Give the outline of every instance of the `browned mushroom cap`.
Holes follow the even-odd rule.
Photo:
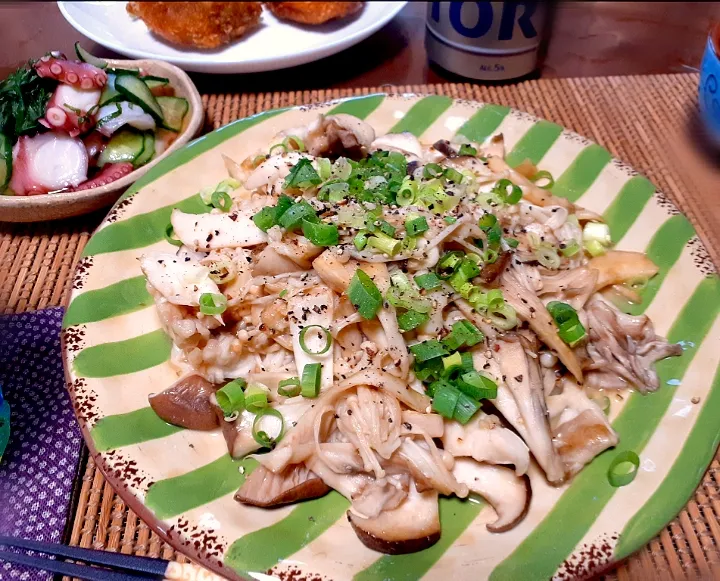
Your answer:
[[[370,519],[362,518],[348,511],[348,519],[359,539],[370,549],[392,555],[416,552],[434,545],[440,538],[440,526],[437,490],[427,490],[419,493],[411,486],[407,499],[396,509],[381,512],[377,517]]]
[[[325,482],[312,472],[303,464],[297,464],[289,467],[276,474],[260,465],[248,476],[243,485],[234,496],[235,500],[245,504],[267,508],[320,497],[328,493],[331,489]]]
[[[218,427],[218,420],[210,400],[210,396],[215,390],[214,385],[199,375],[191,375],[183,378],[159,394],[150,394],[149,399],[150,406],[160,418],[171,424],[190,429],[208,431]]]

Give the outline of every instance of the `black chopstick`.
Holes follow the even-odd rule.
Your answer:
[[[40,542],[21,538],[0,536],[0,545],[10,546],[76,560],[112,568],[104,569],[52,559],[47,557],[35,556],[0,550],[0,559],[11,562],[92,581],[118,581],[163,580],[169,564],[168,560],[142,557],[68,546],[60,544]]]
[[[87,581],[138,581],[159,578],[156,576],[139,576],[134,574],[117,572],[106,569],[71,563],[53,559],[0,550],[0,559],[5,561],[75,578],[83,579]]]
[[[61,544],[41,542],[22,538],[0,536],[0,545],[11,546],[86,562],[97,565],[137,572],[147,575],[154,576],[164,580],[169,561],[162,559],[151,558],[104,551],[73,547]]]

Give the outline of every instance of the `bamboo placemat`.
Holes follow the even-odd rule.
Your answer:
[[[539,80],[504,87],[485,87],[466,84],[447,84],[318,91],[232,95],[205,95],[206,130],[213,130],[236,119],[272,108],[320,102],[341,97],[379,92],[445,94],[455,98],[480,100],[511,106],[558,123],[605,146],[611,153],[639,170],[676,202],[694,224],[716,264],[720,264],[720,196],[716,196],[720,179],[683,147],[684,130],[696,116],[698,75],[690,74],[642,76]],[[58,223],[18,225],[0,224],[0,312],[19,312],[64,304],[70,288],[71,274],[87,240],[102,219],[104,212]],[[720,465],[717,456],[685,510],[643,549],[604,577],[608,580],[663,579],[720,579]],[[107,483],[90,458],[80,466],[73,513],[68,521],[67,540],[71,544],[132,554],[172,558],[175,552],[130,511]],[[677,160],[689,155],[687,163]]]

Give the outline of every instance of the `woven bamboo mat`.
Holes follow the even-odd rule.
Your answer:
[[[698,76],[693,74],[540,80],[502,87],[483,87],[466,84],[447,84],[265,94],[207,95],[202,98],[206,111],[205,130],[212,130],[244,116],[276,107],[296,105],[376,92],[446,94],[456,98],[481,100],[511,106],[560,124],[590,138],[607,148],[612,154],[634,166],[674,200],[689,217],[706,244],[715,264],[720,264],[720,198],[707,197],[708,193],[717,192],[720,176],[706,168],[705,172],[696,169],[703,165],[683,147],[683,132],[696,116]],[[69,292],[71,274],[87,240],[104,215],[97,213],[68,221],[30,225],[0,224],[0,313],[19,312],[63,304]],[[606,576],[606,580],[665,579],[720,579],[720,465],[717,456],[687,507],[650,544]],[[89,459],[80,466],[72,515],[69,520],[66,540],[72,544],[124,553],[172,558],[175,552],[129,510]]]

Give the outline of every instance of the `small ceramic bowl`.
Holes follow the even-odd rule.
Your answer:
[[[699,93],[699,100],[700,112],[708,137],[720,148],[720,22],[711,31],[708,37],[704,55],[701,66]]]
[[[177,96],[187,99],[189,103],[189,110],[185,117],[182,130],[175,141],[160,155],[147,164],[135,170],[126,176],[107,185],[76,192],[26,196],[0,195],[0,222],[32,222],[62,219],[87,213],[110,205],[116,201],[122,192],[160,161],[190,141],[200,130],[203,120],[203,110],[201,98],[195,86],[186,73],[174,65],[156,60],[130,60],[108,59],[109,65],[119,68],[140,68],[149,75],[169,78]]]

